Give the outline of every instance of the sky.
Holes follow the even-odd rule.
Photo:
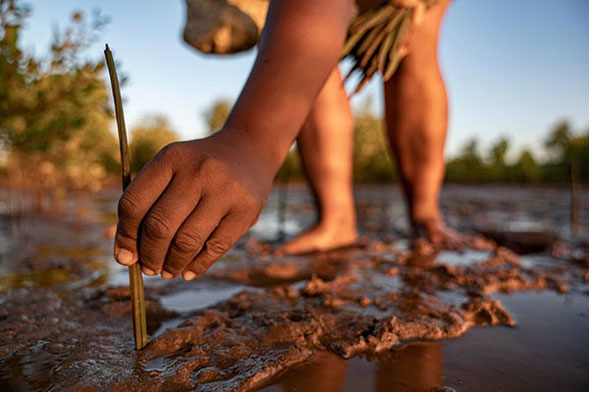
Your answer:
[[[542,154],[543,140],[549,130],[558,120],[568,119],[576,130],[587,130],[589,122],[588,66],[589,28],[588,1],[580,0],[455,0],[448,10],[443,26],[439,51],[442,70],[447,84],[450,102],[450,119],[446,155],[454,157],[470,138],[477,137],[483,150],[500,137],[508,137],[512,143],[512,157],[526,147]],[[249,73],[256,54],[255,50],[232,56],[208,56],[200,53],[183,42],[182,37],[186,9],[185,0],[154,0],[134,1],[112,0],[29,0],[33,15],[27,20],[22,39],[26,50],[41,55],[47,50],[55,26],[65,26],[74,10],[80,10],[89,15],[97,7],[111,20],[85,55],[90,58],[103,58],[104,43],[108,42],[119,64],[119,72],[129,78],[122,90],[127,122],[130,127],[142,121],[145,116],[158,113],[167,116],[183,140],[201,137],[207,133],[202,115],[216,99],[235,100]],[[383,114],[382,80],[377,79],[351,101],[355,108],[370,98],[376,112]]]

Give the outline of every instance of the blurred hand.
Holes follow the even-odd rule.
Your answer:
[[[404,35],[404,37],[399,44],[399,51],[402,57],[407,54],[410,42],[415,30],[423,23],[425,16],[426,10],[426,6],[424,1],[420,0],[392,0],[393,4],[398,7],[410,9],[413,11],[412,19],[411,20],[411,24],[408,30]]]
[[[115,260],[124,265],[130,265],[139,260],[144,274],[153,275],[161,273],[164,278],[171,278],[183,273],[183,279],[190,280],[203,273],[233,245],[256,221],[270,191],[274,172],[261,157],[260,149],[244,134],[234,130],[224,130],[206,139],[174,143],[164,148],[141,171],[120,198],[118,209],[118,222],[115,243]]]
[[[399,7],[404,8],[413,9],[413,18],[412,20],[413,26],[417,26],[421,24],[424,19],[424,15],[426,11],[426,7],[424,1],[420,0],[392,0],[393,4]]]

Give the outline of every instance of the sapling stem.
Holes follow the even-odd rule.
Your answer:
[[[122,180],[123,192],[131,181],[131,172],[127,136],[121,97],[118,79],[114,62],[109,46],[107,43],[104,51],[110,78],[115,107],[115,112],[119,139],[122,170]],[[137,350],[143,349],[147,342],[147,332],[145,302],[144,295],[143,282],[140,265],[137,262],[129,267],[129,282],[132,310],[134,331],[135,345]]]

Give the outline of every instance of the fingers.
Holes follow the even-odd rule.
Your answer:
[[[224,217],[214,232],[206,242],[202,250],[187,267],[183,273],[184,280],[191,280],[203,273],[225,253],[226,253],[241,236],[247,232],[254,220],[247,219],[247,214],[231,212]]]
[[[163,267],[162,278],[171,278],[176,276],[182,272],[192,261],[200,251],[204,245],[205,241],[216,228],[221,220],[224,213],[217,203],[205,198],[200,201],[196,208],[187,218],[183,223],[175,235],[172,241]]]
[[[172,175],[172,168],[170,158],[169,149],[165,148],[149,163],[143,168],[120,198],[118,206],[118,221],[114,249],[115,261],[127,266],[135,263],[138,259],[137,242],[139,227],[145,215],[170,182]]]
[[[200,194],[200,188],[196,185],[190,185],[187,181],[175,176],[144,218],[141,228],[139,240],[139,260],[144,274],[153,275],[161,272],[170,245],[177,231],[197,205]]]

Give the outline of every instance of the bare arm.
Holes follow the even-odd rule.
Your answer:
[[[129,265],[139,259],[145,274],[161,274],[167,279],[182,273],[185,279],[191,279],[202,273],[227,251],[255,222],[268,196],[273,178],[308,113],[314,99],[338,60],[351,16],[352,0],[271,0],[264,33],[263,45],[244,88],[224,128],[209,138],[173,144],[164,149],[142,170],[122,196],[119,205],[115,257],[120,264]]]
[[[271,1],[263,34],[263,46],[247,82],[225,127],[251,132],[252,138],[272,148],[278,167],[299,131],[317,95],[333,68],[338,62],[351,16],[352,0],[321,1],[317,0],[299,1],[279,1]]]

